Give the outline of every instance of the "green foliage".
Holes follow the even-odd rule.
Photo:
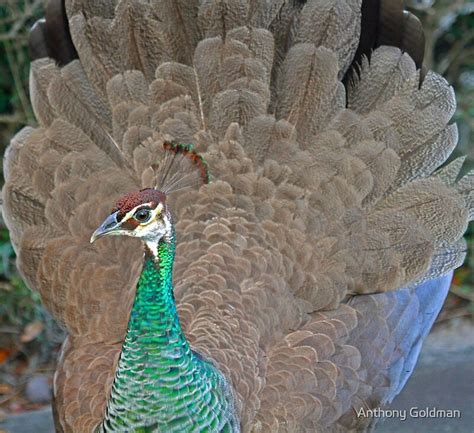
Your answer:
[[[37,369],[48,369],[47,366],[55,362],[58,347],[64,338],[64,332],[57,324],[41,303],[40,295],[27,287],[15,268],[15,254],[10,242],[7,229],[1,228],[0,234],[0,351],[11,353],[11,357],[3,367],[7,371],[15,371],[18,359],[28,360],[29,367],[24,372],[26,376],[21,378],[19,383],[23,383],[27,376]]]
[[[453,120],[458,124],[459,132],[459,144],[453,156],[468,155],[464,171],[474,169],[474,150],[472,144],[474,140],[474,5],[471,1],[459,0],[416,1],[412,0],[413,11],[422,21],[426,37],[425,65],[429,68],[444,76],[453,87],[455,91],[457,100],[457,110]]]
[[[29,29],[36,19],[42,15],[41,1],[11,0],[9,1],[0,1],[0,140],[3,148],[14,133],[22,126],[26,124],[35,124],[34,116],[29,101],[28,88],[29,63],[27,42]]]
[[[455,277],[453,283],[452,292],[456,294],[460,298],[465,301],[466,306],[470,314],[474,314],[474,271],[473,273],[474,265],[474,224],[471,224],[466,234],[466,237],[468,252],[466,260],[463,266],[456,271]]]
[[[45,312],[41,305],[39,294],[30,290],[23,281],[16,271],[14,264],[15,255],[9,239],[8,232],[6,229],[0,229],[0,292],[2,301],[0,304],[0,323],[4,326],[10,326],[21,329],[29,323],[38,320],[43,320],[45,317]]]
[[[34,118],[29,101],[28,92],[29,61],[27,43],[28,31],[35,20],[41,16],[41,2],[24,0],[0,1],[0,147],[2,154],[13,134],[26,124],[34,124]],[[14,252],[9,240],[8,232],[0,220],[0,296],[2,300],[0,304],[0,324],[7,329],[20,331],[29,323],[36,321],[50,323],[51,319],[42,306],[40,300],[39,294],[31,291],[22,280],[15,267],[14,260]],[[3,183],[3,175],[0,181],[0,187]]]

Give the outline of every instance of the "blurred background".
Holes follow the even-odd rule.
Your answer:
[[[2,421],[13,414],[18,414],[48,406],[55,360],[64,334],[42,307],[38,294],[30,291],[23,282],[15,267],[15,256],[9,240],[8,232],[0,216],[0,433],[2,429]],[[474,80],[474,2],[463,0],[407,0],[407,7],[423,21],[426,37],[425,65],[447,78],[455,89],[458,105],[455,117],[459,130],[459,145],[453,156],[467,155],[465,171],[474,169]],[[42,16],[43,0],[0,0],[0,149],[2,155],[12,136],[25,125],[35,125],[35,119],[29,103],[28,86],[29,62],[27,43],[29,29],[36,19]],[[424,379],[433,381],[433,364],[429,364],[430,355],[440,361],[435,351],[447,353],[456,341],[464,348],[470,344],[465,342],[473,337],[474,299],[474,225],[471,224],[467,236],[469,251],[465,264],[456,271],[450,294],[436,323],[434,333],[421,360],[422,370],[410,383],[422,379],[423,374],[428,376]],[[466,396],[472,412],[473,382],[472,368],[467,384],[472,393]],[[389,423],[384,426],[387,432],[412,431],[406,424],[401,431]],[[0,169],[0,185],[3,185],[3,169]],[[32,431],[39,433],[44,432],[36,425]],[[458,433],[465,431],[456,426]],[[428,431],[436,432],[432,426]],[[457,380],[450,378],[450,384]],[[408,389],[405,393],[414,393]]]

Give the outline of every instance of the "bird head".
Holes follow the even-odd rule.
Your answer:
[[[174,238],[174,229],[170,212],[167,207],[166,200],[168,195],[186,188],[198,186],[209,183],[209,175],[206,162],[194,149],[192,145],[187,145],[164,141],[163,146],[165,153],[156,173],[157,184],[160,188],[149,188],[127,194],[118,200],[112,212],[95,231],[90,239],[91,243],[102,237],[110,235],[121,235],[135,237],[142,239],[152,253],[156,254],[158,245],[161,240],[171,242]]]
[[[157,246],[162,239],[170,241],[173,232],[171,216],[167,209],[165,193],[156,189],[150,188],[130,193],[119,199],[111,213],[94,232],[90,240],[91,243],[102,237],[112,235],[116,236],[121,235],[135,237],[142,239],[149,246]]]

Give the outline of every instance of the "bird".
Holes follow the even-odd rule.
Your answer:
[[[442,77],[423,66],[423,29],[399,0],[265,0],[51,1],[31,34],[30,98],[38,125],[25,127],[14,136],[4,156],[3,214],[23,278],[67,332],[55,372],[53,410],[57,432],[204,432],[299,433],[362,432],[376,427],[377,419],[359,415],[362,410],[386,407],[401,391],[414,369],[422,345],[446,297],[454,269],[462,264],[467,250],[462,236],[474,214],[473,171],[461,176],[463,157],[445,163],[457,144],[457,127],[451,121],[456,105],[453,89]]]

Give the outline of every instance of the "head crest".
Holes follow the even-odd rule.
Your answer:
[[[152,207],[155,208],[158,203],[165,203],[166,199],[166,195],[161,191],[151,188],[146,188],[148,189],[143,189],[137,192],[136,191],[128,194],[119,199],[114,208],[112,212],[118,212],[117,216],[120,221],[128,212],[129,212],[138,206],[142,204],[148,203],[152,203]]]
[[[158,169],[156,188],[168,195],[169,194],[188,187],[195,187],[209,183],[209,174],[207,165],[205,161],[193,148],[192,144],[181,144],[170,142],[164,142],[165,156]]]

